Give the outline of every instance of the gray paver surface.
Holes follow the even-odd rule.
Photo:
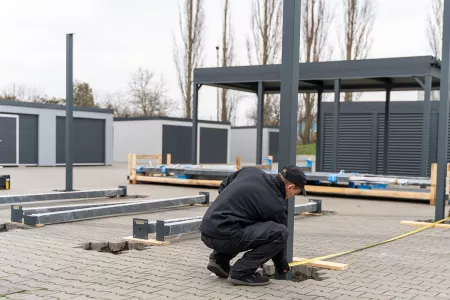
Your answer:
[[[0,233],[0,295],[8,299],[274,299],[450,299],[450,255],[450,229],[430,229],[409,237],[388,244],[329,260],[350,264],[350,269],[343,271],[320,271],[322,281],[310,280],[299,282],[273,280],[268,287],[234,287],[210,274],[205,268],[210,250],[206,248],[195,234],[174,238],[168,247],[150,247],[141,251],[126,251],[118,255],[84,250],[79,247],[84,242],[113,242],[132,234],[132,217],[137,216],[151,219],[202,215],[206,207],[190,207],[179,209],[53,225],[27,230],[15,230]],[[432,218],[435,208],[423,203],[395,202],[375,200],[341,199],[313,196],[324,200],[324,209],[332,212],[319,217],[295,217],[295,256],[309,258],[354,249],[390,238],[414,229],[404,225],[400,225],[400,221]],[[64,188],[64,168],[0,168],[0,174],[11,174],[13,190],[0,192],[2,194],[14,194],[44,192]],[[126,164],[109,167],[75,167],[75,189],[112,188],[125,184]],[[129,194],[145,195],[154,199],[194,194],[207,189],[199,188],[173,187],[159,185],[129,185]],[[0,205],[0,224],[10,219],[10,205]],[[43,203],[30,203],[25,206],[39,206]],[[216,194],[215,190],[209,190],[213,200]],[[298,203],[307,202],[305,198],[297,198]],[[56,205],[62,202],[54,201],[44,205]],[[63,202],[79,203],[93,200]]]

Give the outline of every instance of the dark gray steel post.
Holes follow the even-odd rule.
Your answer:
[[[258,91],[257,96],[258,94],[257,106],[258,104],[257,111],[257,135],[256,156],[256,164],[262,164],[262,149],[263,133],[264,119],[263,115],[264,107],[264,87],[263,82],[258,82]]]
[[[282,59],[281,67],[280,116],[279,150],[278,154],[279,160],[278,170],[280,171],[286,165],[296,164],[297,119],[298,103],[298,97],[300,42],[300,12],[301,0],[283,0],[283,7]],[[292,263],[293,255],[294,214],[295,208],[295,198],[293,197],[287,201],[288,219],[287,226],[289,234],[285,250],[288,261]],[[281,276],[277,273],[277,278],[290,280],[292,277],[292,272]]]
[[[316,133],[316,154],[315,171],[318,172],[322,171],[322,159],[323,151],[321,143],[321,137],[320,132],[323,130],[321,124],[321,116],[322,98],[322,94],[323,94],[322,90],[319,90],[318,93],[317,105],[317,109],[316,126],[317,126]]]
[[[193,119],[192,126],[192,143],[191,147],[192,151],[191,155],[191,163],[193,164],[197,164],[197,150],[198,128],[198,88],[199,90],[198,84],[194,83],[193,88],[193,102],[192,121]]]
[[[384,168],[383,166],[384,175],[388,175],[388,161],[389,155],[388,157],[389,147],[389,133],[390,113],[390,102],[391,88],[389,87],[386,91],[385,112],[384,116],[385,114],[384,141],[384,145],[383,164]]]
[[[424,102],[423,117],[423,122],[422,145],[422,155],[421,159],[422,163],[421,170],[421,176],[425,177],[429,175],[427,173],[429,161],[429,151],[430,129],[430,111],[431,89],[431,76],[427,75],[429,76],[425,76]]]
[[[73,34],[67,34],[66,37],[66,108],[65,149],[66,179],[66,191],[73,191]]]
[[[436,202],[435,211],[435,221],[440,220],[444,218],[445,212],[445,195],[447,164],[448,131],[449,106],[450,70],[450,1],[444,1],[444,12],[442,48],[442,57],[440,81],[439,121],[438,132],[438,145],[437,168]]]
[[[338,149],[339,135],[339,125],[340,103],[341,79],[335,79],[334,84],[335,101],[334,102],[333,125],[333,132],[332,155],[332,172],[337,172]]]

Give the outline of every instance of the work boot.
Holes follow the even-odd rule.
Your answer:
[[[207,269],[215,274],[219,277],[224,278],[228,278],[230,269],[231,269],[230,265],[228,264],[219,263],[213,259],[210,259],[210,260],[207,266]]]
[[[269,276],[261,275],[258,273],[253,274],[255,275],[231,275],[228,277],[228,281],[233,284],[236,285],[257,286],[268,285],[270,282]]]

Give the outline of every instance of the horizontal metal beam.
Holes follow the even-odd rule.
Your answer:
[[[199,229],[203,219],[194,219],[169,223],[162,220],[156,220],[156,241],[164,241],[166,237],[180,234],[189,233],[195,233],[199,232]]]
[[[120,201],[104,203],[86,204],[63,205],[59,206],[37,207],[24,208],[22,205],[11,205],[11,222],[16,222],[21,223],[23,220],[23,216],[26,215],[38,214],[50,212],[67,211],[78,209],[82,209],[96,207],[115,205],[130,203],[137,203],[143,200],[132,200],[130,201]]]
[[[198,216],[194,217],[189,217],[154,221],[145,219],[133,218],[133,238],[140,239],[148,239],[148,234],[152,233],[156,233],[156,240],[160,241],[164,241],[166,237],[186,233],[194,233],[199,232],[199,228],[202,222],[202,216]],[[308,212],[318,214],[322,213],[322,200],[314,199],[310,199],[308,203],[296,205],[293,213],[296,215]]]
[[[157,221],[152,221],[144,219],[134,218],[133,221],[133,238],[142,239],[148,239],[148,234],[151,233],[156,233]],[[163,221],[167,224],[189,221],[194,222],[200,221],[202,220],[202,216],[199,216],[195,217],[191,217],[172,219],[165,220]]]
[[[433,75],[433,70],[440,70],[436,59],[430,56],[419,56],[417,57],[406,57],[373,59],[342,61],[333,61],[306,63],[299,63],[299,81],[318,80],[333,80],[337,78],[353,80],[358,79],[389,78],[410,78],[413,83],[412,76],[420,76]],[[281,63],[276,65],[254,66],[240,66],[213,68],[198,68],[194,69],[194,80],[196,83],[211,84],[231,84],[230,85],[242,84],[241,88],[246,84],[260,82],[269,82],[276,83],[280,82],[281,74]]]
[[[310,213],[315,213],[319,214],[322,213],[322,200],[314,199],[310,199],[308,203],[297,205],[295,206],[294,213],[296,215],[309,212]]]
[[[61,200],[87,199],[94,198],[119,197],[123,197],[127,195],[127,186],[121,186],[117,189],[90,190],[84,191],[60,192],[37,194],[13,195],[6,195],[0,196],[0,204],[18,203],[38,201]]]
[[[139,202],[105,206],[82,209],[76,209],[67,211],[43,213],[24,216],[24,223],[31,226],[39,224],[50,224],[74,221],[98,218],[135,213],[146,212],[161,209],[197,204],[209,204],[209,192],[200,192],[200,195],[165,199],[161,200],[144,200]]]

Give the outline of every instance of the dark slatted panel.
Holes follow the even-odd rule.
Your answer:
[[[422,114],[415,113],[403,114],[392,114],[390,119],[389,140],[389,159],[388,174],[393,175],[421,176],[422,135]]]
[[[332,150],[333,136],[333,114],[331,113],[325,113],[324,116],[324,129],[323,152],[323,172],[331,172],[332,170],[332,154],[333,148]]]
[[[343,170],[347,173],[351,172],[370,173],[371,157],[371,128],[372,120],[370,114],[341,114],[339,121],[338,161],[338,171]]]
[[[378,114],[378,121],[377,142],[377,149],[376,154],[377,152],[376,167],[376,174],[384,174],[384,166],[383,162],[384,158],[383,159],[384,151],[384,127],[385,129],[384,122],[385,122],[384,118],[384,114]]]

